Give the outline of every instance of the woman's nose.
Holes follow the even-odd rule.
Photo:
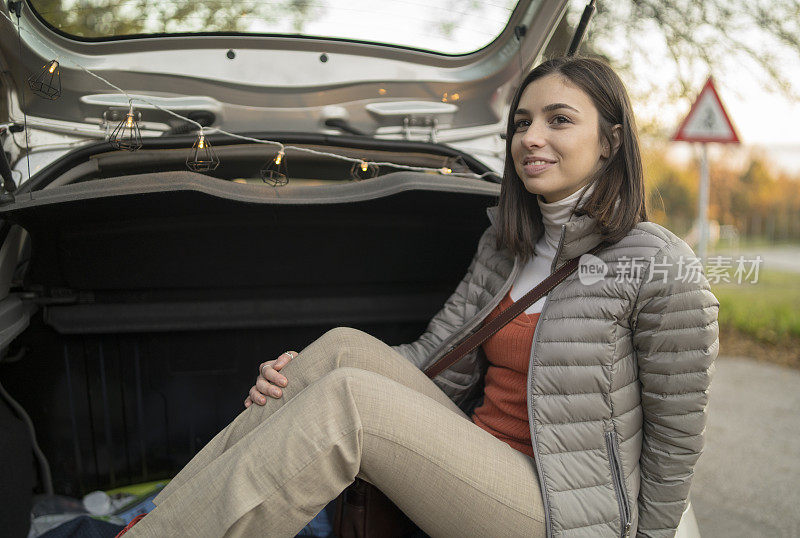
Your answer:
[[[522,138],[522,144],[526,147],[540,147],[545,145],[546,143],[544,135],[544,131],[541,127],[534,123],[532,123],[525,132]]]

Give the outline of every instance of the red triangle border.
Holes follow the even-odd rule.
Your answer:
[[[713,82],[713,77],[709,76],[703,88],[696,98],[691,107],[689,112],[680,125],[678,129],[671,139],[673,141],[697,142],[710,143],[741,143],[736,131],[725,108],[720,99]],[[726,138],[692,137],[685,135],[684,130],[694,114],[701,99],[707,91],[711,92],[713,97],[716,101],[729,128],[732,136]]]

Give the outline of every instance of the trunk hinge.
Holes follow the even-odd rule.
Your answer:
[[[8,2],[8,7],[9,11],[14,13],[18,19],[21,18],[21,11],[23,2],[20,0],[13,0]]]

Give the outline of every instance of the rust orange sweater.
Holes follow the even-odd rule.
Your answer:
[[[481,406],[475,409],[471,418],[474,423],[514,448],[534,458],[531,442],[526,397],[529,358],[534,331],[539,318],[539,313],[529,314],[523,312],[518,316],[481,344],[490,363],[485,377],[484,400]],[[487,317],[483,324],[495,318],[503,310],[513,304],[509,291],[499,304]]]

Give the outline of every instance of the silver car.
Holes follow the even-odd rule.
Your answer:
[[[0,195],[0,372],[4,405],[29,418],[34,430],[1,414],[20,447],[0,457],[24,471],[35,446],[40,475],[22,472],[2,482],[3,496],[14,499],[20,526],[27,520],[31,489],[79,498],[89,491],[171,477],[239,411],[259,357],[278,355],[289,342],[297,350],[334,325],[356,326],[392,344],[415,340],[463,276],[485,225],[485,208],[496,203],[503,166],[505,118],[516,84],[537,61],[576,47],[586,27],[573,32],[565,22],[566,0],[534,0],[454,3],[325,1],[169,3],[27,0],[0,6],[0,124],[2,191]],[[690,504],[677,536],[700,536]]]

